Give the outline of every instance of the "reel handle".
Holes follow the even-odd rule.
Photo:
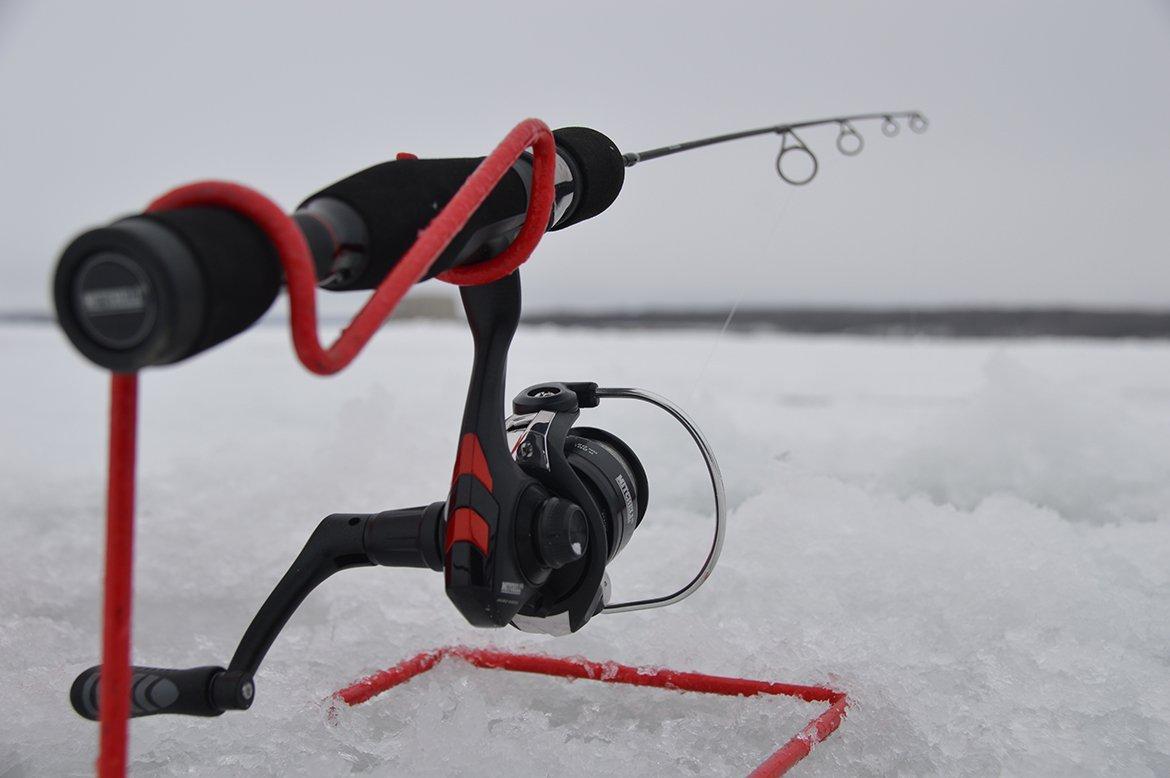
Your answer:
[[[254,700],[254,686],[251,676],[214,666],[174,669],[134,666],[132,670],[130,716],[136,718],[165,713],[209,717],[220,716],[225,710],[247,710]],[[95,721],[99,719],[99,698],[101,666],[93,666],[84,671],[75,679],[70,691],[70,701],[75,711],[84,718]]]
[[[294,611],[316,586],[340,570],[373,565],[442,569],[437,540],[445,502],[372,514],[333,514],[322,520],[302,551],[248,626],[227,669],[217,665],[183,669],[132,667],[130,717],[171,714],[213,717],[230,710],[247,710],[255,698],[254,676],[267,652]],[[70,701],[75,711],[84,718],[99,721],[100,665],[83,670],[70,687]]]

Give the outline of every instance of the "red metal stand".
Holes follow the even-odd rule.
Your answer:
[[[836,730],[845,714],[847,699],[845,693],[825,688],[716,676],[657,668],[642,668],[611,662],[594,662],[577,657],[562,658],[539,655],[518,654],[491,649],[457,646],[441,648],[421,653],[338,691],[336,697],[351,706],[364,702],[429,670],[447,657],[457,657],[477,667],[675,690],[736,696],[753,696],[760,694],[791,696],[810,702],[828,702],[829,707],[771,755],[751,773],[752,778],[768,778],[782,775],[811,752],[812,748]]]
[[[116,778],[125,774],[127,738],[126,721],[129,714],[131,674],[130,667],[135,477],[138,384],[136,374],[114,373],[111,380],[105,569],[102,669],[100,684],[100,755],[96,770],[102,778]]]

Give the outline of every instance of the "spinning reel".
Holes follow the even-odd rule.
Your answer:
[[[596,615],[665,606],[682,600],[703,585],[718,560],[724,536],[726,501],[718,465],[703,435],[682,410],[665,399],[638,389],[600,388],[594,383],[545,383],[530,387],[514,397],[511,416],[502,418],[507,353],[521,313],[519,272],[487,285],[463,287],[460,294],[475,341],[474,360],[450,492],[446,499],[422,506],[370,514],[334,514],[324,519],[249,625],[227,668],[212,665],[187,669],[133,668],[131,715],[137,717],[164,713],[208,716],[250,708],[255,695],[254,676],[281,629],[310,592],[333,574],[348,568],[374,566],[427,568],[443,572],[447,596],[471,624],[482,627],[514,626],[525,631],[562,635],[579,630]],[[700,572],[685,587],[668,595],[630,602],[612,603],[607,566],[629,542],[648,511],[649,489],[646,473],[635,452],[614,433],[576,424],[582,411],[617,398],[641,400],[662,408],[686,427],[705,461],[714,494],[715,524],[712,545]],[[87,718],[97,720],[100,665],[80,673],[69,694],[75,711]],[[510,449],[507,435],[519,435]]]

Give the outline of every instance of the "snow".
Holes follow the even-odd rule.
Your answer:
[[[503,674],[450,661],[398,689],[329,718],[331,691],[425,648],[461,642],[841,688],[853,699],[848,720],[801,764],[799,775],[1169,774],[1170,759],[1170,344],[1162,342],[982,341],[612,332],[523,327],[513,350],[509,391],[543,380],[591,380],[648,388],[683,404],[706,431],[723,468],[732,509],[723,561],[700,593],[667,610],[599,617],[578,635],[556,638],[470,628],[444,598],[441,577],[428,571],[369,569],[341,573],[312,595],[279,638],[258,677],[254,709],[211,720],[161,716],[133,722],[132,756],[135,775],[743,774],[824,708],[782,698],[722,698]],[[177,667],[226,662],[250,617],[321,517],[336,511],[373,511],[442,499],[449,475],[470,359],[470,336],[458,325],[408,323],[386,328],[350,370],[330,380],[311,377],[295,365],[284,330],[265,326],[186,364],[144,375],[135,644],[136,662]],[[0,777],[87,774],[98,730],[69,709],[66,690],[76,673],[97,661],[105,376],[84,364],[49,327],[0,328],[6,371],[0,386],[0,621]],[[661,593],[688,580],[706,555],[710,501],[697,451],[666,414],[634,403],[589,412],[584,421],[614,431],[636,449],[651,475],[651,512],[612,570],[616,598]]]

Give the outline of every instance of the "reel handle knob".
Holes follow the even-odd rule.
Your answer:
[[[254,698],[254,685],[250,675],[213,666],[178,669],[143,667],[136,667],[132,669],[130,716],[134,718],[160,714],[177,714],[210,717],[221,715],[225,710],[245,710],[250,707]],[[96,721],[99,717],[100,666],[94,666],[82,672],[75,680],[70,691],[70,700],[75,711],[85,718]]]
[[[577,505],[565,499],[552,497],[542,504],[536,523],[536,537],[539,554],[544,563],[551,568],[556,569],[581,559],[588,549],[588,526],[584,511]]]

